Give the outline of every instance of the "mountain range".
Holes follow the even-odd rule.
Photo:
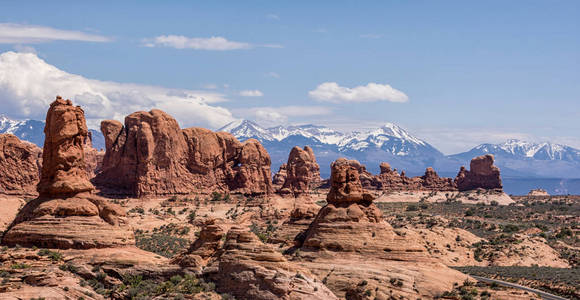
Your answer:
[[[421,175],[427,167],[433,166],[441,176],[455,177],[461,165],[467,166],[473,157],[489,153],[496,157],[496,164],[501,168],[503,177],[524,178],[580,178],[580,150],[568,146],[546,142],[539,143],[511,140],[498,144],[482,144],[466,152],[446,156],[427,142],[414,136],[404,129],[392,123],[387,123],[378,128],[362,132],[354,132],[345,134],[327,127],[315,125],[263,127],[249,120],[239,120],[226,125],[218,130],[229,132],[241,140],[254,138],[262,142],[271,155],[273,170],[286,161],[290,149],[294,146],[308,145],[312,147],[321,166],[321,173],[323,177],[329,176],[329,164],[340,156],[356,159],[367,166],[370,172],[378,173],[380,162],[385,161],[395,168],[406,171],[408,175]]]
[[[493,154],[504,178],[580,178],[580,150],[568,146],[546,142],[540,143],[511,140],[498,144],[481,144],[466,152],[446,156],[427,142],[414,136],[404,129],[392,123],[387,123],[380,127],[366,131],[345,133],[324,126],[312,125],[263,127],[251,120],[239,120],[228,124],[218,130],[229,132],[242,141],[252,138],[259,140],[269,152],[272,160],[272,169],[275,173],[281,164],[285,163],[292,147],[308,145],[313,148],[321,168],[321,176],[329,177],[330,163],[340,156],[355,159],[366,165],[368,170],[378,174],[380,162],[389,162],[393,168],[405,171],[408,176],[422,175],[426,167],[434,167],[441,176],[454,177],[461,165],[468,166],[471,158],[488,153]],[[29,141],[42,147],[44,140],[44,122],[36,120],[15,120],[0,114],[0,133],[11,133],[23,140]],[[105,149],[104,138],[99,130],[90,129],[94,148]]]

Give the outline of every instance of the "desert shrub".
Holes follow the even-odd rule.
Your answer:
[[[209,200],[214,201],[221,201],[222,199],[222,194],[216,191],[213,191],[211,195],[211,199]]]
[[[151,235],[136,235],[136,245],[141,249],[155,253],[165,257],[171,257],[176,254],[186,249],[190,244],[189,240],[172,236],[168,234],[162,233],[154,233]]]
[[[414,204],[411,204],[406,207],[406,211],[418,211],[419,209],[419,207],[418,206]]]
[[[62,253],[45,249],[40,249],[37,254],[40,256],[45,256],[49,257],[52,261],[58,261],[62,260],[63,256]]]

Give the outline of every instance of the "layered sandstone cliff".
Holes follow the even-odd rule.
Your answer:
[[[94,187],[90,182],[85,163],[84,143],[88,135],[84,113],[80,107],[72,105],[71,101],[57,97],[48,110],[45,128],[45,142],[43,152],[43,163],[40,179],[37,188],[40,196],[26,204],[16,217],[3,238],[2,243],[8,245],[36,246],[51,248],[98,248],[134,244],[133,233],[124,223],[124,209],[92,194]]]
[[[116,121],[103,121],[100,126],[105,137],[106,151],[101,172],[97,176],[94,181],[105,193],[134,195],[138,196],[220,191],[257,195],[272,193],[271,182],[270,158],[266,150],[258,141],[251,139],[242,143],[229,133],[212,131],[201,128],[180,129],[176,120],[161,110],[153,110],[149,112],[136,112],[126,117],[124,125]]]

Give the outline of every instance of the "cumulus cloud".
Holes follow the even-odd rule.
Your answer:
[[[237,109],[233,111],[241,117],[254,120],[261,124],[268,126],[279,125],[287,122],[291,118],[300,117],[310,117],[315,116],[328,115],[332,113],[332,108],[321,106],[287,106],[275,107],[265,106],[263,107],[257,107]]]
[[[240,91],[239,94],[240,96],[249,97],[259,97],[263,96],[263,93],[261,91],[257,90],[242,90],[244,91]]]
[[[0,23],[0,44],[24,44],[41,43],[60,40],[61,41],[73,41],[96,42],[108,42],[112,39],[102,36],[78,31],[57,29],[45,26],[17,24],[11,23]]]
[[[316,90],[309,91],[309,96],[314,99],[321,101],[334,102],[372,102],[379,101],[402,102],[408,102],[408,96],[404,93],[391,87],[390,85],[386,84],[370,83],[365,86],[358,86],[351,88],[339,86],[336,82],[326,82],[317,86]]]
[[[145,39],[144,42],[146,47],[169,47],[179,49],[209,50],[225,51],[228,50],[247,49],[252,48],[252,44],[241,42],[230,41],[223,37],[197,38],[192,38],[179,35],[163,35],[150,39]]]
[[[227,101],[222,94],[204,91],[197,91],[181,89],[172,89],[154,86],[113,82],[88,79],[82,76],[68,73],[49,64],[32,53],[5,52],[0,55],[0,102],[1,112],[15,118],[21,118],[44,119],[48,105],[53,101],[56,95],[71,99],[77,105],[81,105],[85,111],[89,126],[97,127],[101,119],[116,119],[122,121],[126,115],[136,111],[157,108],[161,109],[172,115],[185,127],[194,125],[215,128],[233,120],[231,112],[224,108],[209,104]]]

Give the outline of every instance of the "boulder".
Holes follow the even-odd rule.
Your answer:
[[[286,167],[286,177],[281,191],[286,191],[295,195],[296,196],[309,192],[313,184],[321,182],[320,172],[320,168],[317,162],[312,148],[305,146],[304,149],[297,146],[291,150]]]
[[[233,135],[223,132],[216,132],[201,128],[180,129],[176,120],[161,110],[153,110],[149,112],[136,112],[126,117],[124,125],[116,121],[102,121],[101,129],[105,137],[106,151],[101,172],[93,181],[105,194],[116,194],[142,196],[172,194],[185,194],[203,192],[209,193],[214,191],[233,192],[256,195],[272,193],[271,182],[270,158],[266,150],[258,141],[251,139],[241,143]]]
[[[19,140],[17,137],[11,134],[0,134],[0,193],[13,194],[36,194],[36,186],[39,180],[39,174],[42,162],[42,152],[40,148],[31,143]]]
[[[502,185],[499,168],[494,165],[494,156],[490,154],[476,157],[471,160],[469,172],[463,165],[454,181],[459,191],[463,191],[480,189],[495,190],[502,190]]]
[[[40,247],[65,249],[72,248],[102,248],[134,244],[134,235],[124,220],[125,212],[120,206],[110,203],[105,199],[89,193],[95,188],[88,180],[83,143],[88,135],[83,109],[72,105],[71,101],[58,97],[51,105],[46,118],[45,132],[46,136],[43,152],[43,165],[38,186],[39,197],[27,203],[18,214],[3,237],[2,243],[6,245],[36,246]]]

